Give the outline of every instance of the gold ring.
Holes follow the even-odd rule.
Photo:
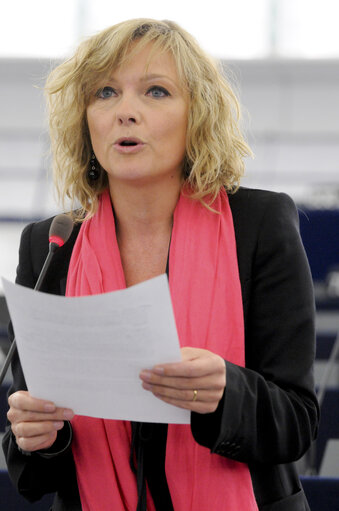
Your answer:
[[[197,400],[197,396],[198,392],[197,390],[193,390],[193,398],[192,400],[193,402]]]

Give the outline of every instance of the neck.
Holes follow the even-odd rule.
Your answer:
[[[166,184],[154,182],[146,187],[139,187],[127,184],[115,183],[110,183],[110,195],[114,209],[117,235],[119,237],[146,237],[165,230],[171,229],[174,211],[180,194],[181,186],[181,182],[179,179]]]

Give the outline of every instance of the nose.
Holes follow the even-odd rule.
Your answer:
[[[137,109],[136,100],[135,98],[131,98],[130,95],[125,95],[127,96],[122,97],[117,108],[116,114],[117,120],[120,125],[126,125],[137,124],[139,121],[140,115]]]
[[[121,113],[117,115],[117,118],[120,125],[127,125],[134,124],[136,123],[136,119],[135,116],[123,114],[121,114]]]

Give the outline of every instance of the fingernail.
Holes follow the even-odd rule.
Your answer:
[[[55,405],[51,403],[48,403],[44,405],[44,410],[47,412],[54,412],[56,410],[56,406]]]
[[[64,422],[62,421],[55,421],[54,424],[55,429],[58,430],[62,429],[64,425]]]
[[[69,420],[73,418],[74,414],[74,412],[72,410],[68,409],[64,409],[64,410],[63,414],[65,419]]]
[[[153,387],[151,384],[144,382],[143,381],[142,386],[143,388],[147,390],[151,390]]]
[[[164,368],[160,366],[157,366],[153,368],[153,372],[159,375],[163,375],[164,373]]]
[[[149,371],[145,370],[140,373],[140,378],[146,381],[151,381],[152,373]]]

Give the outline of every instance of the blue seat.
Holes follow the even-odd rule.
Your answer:
[[[309,261],[313,278],[314,280],[323,281],[326,277],[327,273],[330,268],[339,264],[339,239],[338,235],[339,221],[339,209],[334,210],[320,209],[322,210],[312,209],[307,209],[303,208],[299,211],[300,227],[301,235]]]
[[[9,478],[7,470],[0,470],[0,511],[47,511],[49,510],[53,500],[53,495],[48,495],[39,501],[35,503],[31,504],[16,492]]]
[[[321,415],[318,436],[316,443],[316,464],[317,470],[319,470],[326,445],[327,440],[333,438],[339,438],[339,412],[338,408],[339,398],[339,389],[335,388],[331,388],[326,391],[323,403],[321,409]],[[339,500],[337,509],[339,510]]]
[[[317,332],[316,347],[316,360],[326,360],[330,357],[336,338],[337,334],[336,332],[330,333]]]
[[[324,478],[316,476],[311,477],[302,477],[301,480],[305,493],[312,511],[338,511],[339,495],[339,478]],[[9,479],[7,471],[1,469],[0,474],[0,507],[1,511],[47,511],[51,505],[53,497],[52,495],[47,495],[40,501],[32,504],[28,502],[15,491]]]
[[[310,477],[302,476],[301,480],[311,511],[338,511],[339,507],[339,478],[327,478],[315,476],[308,476]]]

